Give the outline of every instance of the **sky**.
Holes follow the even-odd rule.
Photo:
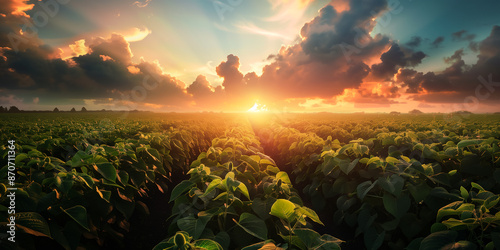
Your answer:
[[[280,112],[406,112],[416,109],[426,112],[452,112],[462,110],[474,112],[500,112],[500,14],[500,0],[473,1],[453,0],[243,0],[3,0],[0,9],[0,105],[6,107],[15,106],[24,110],[67,110],[84,107],[89,110],[147,110],[159,112],[197,112],[201,111],[234,112],[268,110]]]

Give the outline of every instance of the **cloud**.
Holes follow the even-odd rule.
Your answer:
[[[8,0],[1,3],[0,8],[0,47],[7,47],[16,51],[23,50],[30,47],[40,45],[40,39],[38,39],[36,27],[33,27],[26,12],[33,8],[34,4],[29,4],[24,0]],[[20,28],[25,26],[23,30]]]
[[[477,36],[474,34],[467,34],[467,31],[465,30],[461,30],[454,33],[452,33],[452,39],[455,41],[472,41]]]
[[[23,99],[21,98],[19,98],[11,94],[10,95],[4,96],[0,96],[0,105],[7,107],[13,106],[17,106],[18,108],[22,105],[23,101]]]
[[[482,41],[478,42],[478,59],[476,63],[471,65],[466,65],[463,59],[464,53],[463,49],[459,49],[450,56],[444,58],[444,61],[450,65],[444,70],[440,72],[430,72],[424,73],[406,69],[400,70],[396,76],[399,82],[403,82],[402,87],[408,88],[408,93],[415,93],[412,98],[419,101],[425,101],[428,103],[451,103],[449,102],[462,103],[472,100],[488,103],[497,102],[500,98],[500,91],[495,91],[496,88],[500,87],[500,73],[498,70],[500,67],[500,26],[493,26],[490,35]]]
[[[187,87],[187,92],[192,95],[196,97],[201,97],[210,96],[213,92],[209,82],[204,75],[199,75],[196,79],[191,85]]]
[[[364,82],[359,88],[355,89],[345,89],[343,94],[337,98],[340,101],[357,103],[372,104],[382,104],[383,106],[387,106],[390,104],[396,104],[400,102],[392,99],[400,97],[399,88],[392,83],[388,82]],[[380,107],[378,106],[372,106],[375,107]]]
[[[437,37],[432,43],[431,42],[432,47],[437,48],[444,42],[445,38],[442,36]]]
[[[4,14],[5,15],[10,14],[16,16],[29,17],[26,13],[26,11],[33,9],[34,5],[35,4],[29,4],[30,0],[9,0],[11,1],[7,1],[0,6],[0,13]]]
[[[410,41],[405,44],[407,46],[412,48],[416,48],[416,47],[420,46],[421,42],[422,42],[422,38],[418,36],[413,36],[410,40]]]
[[[146,7],[149,5],[152,0],[143,0],[139,1],[136,1],[132,4],[134,5],[141,8]]]
[[[460,61],[464,55],[464,50],[462,49],[460,49],[456,51],[455,52],[452,56],[448,57],[445,57],[444,60],[447,63],[452,63],[458,61]]]
[[[382,61],[381,63],[372,65],[372,71],[373,75],[380,79],[385,80],[388,78],[393,77],[396,72],[397,74],[398,67],[410,67],[416,66],[421,63],[426,56],[422,51],[415,52],[409,49],[403,48],[396,44],[393,44],[389,50],[383,54],[380,58]]]
[[[72,52],[71,55],[72,57],[84,55],[88,53],[89,52],[89,48],[85,46],[85,40],[83,39],[81,39],[74,42],[74,43],[69,45],[69,49],[70,48]]]
[[[297,44],[282,47],[278,53],[270,56],[260,76],[254,72],[243,73],[239,70],[240,64],[239,57],[231,54],[215,68],[218,76],[223,79],[222,86],[213,89],[204,76],[199,76],[189,87],[171,75],[165,74],[158,63],[142,61],[138,64],[132,61],[133,54],[130,48],[130,42],[142,39],[151,32],[147,29],[133,28],[130,33],[114,34],[107,38],[99,37],[92,37],[76,41],[68,47],[71,52],[65,54],[63,59],[52,56],[57,50],[44,46],[38,39],[17,54],[8,48],[1,51],[5,59],[0,58],[0,75],[9,81],[2,88],[18,91],[38,91],[40,99],[49,99],[57,94],[76,99],[98,100],[115,105],[125,105],[145,103],[167,107],[196,107],[211,102],[213,107],[223,105],[231,107],[250,105],[257,99],[280,103],[293,98],[323,98],[330,99],[343,93],[345,89],[355,89],[361,86],[365,78],[370,75],[372,62],[380,62],[382,54],[395,45],[389,38],[381,35],[373,37],[369,35],[375,25],[375,17],[387,10],[386,0],[352,0],[347,7],[345,1],[334,1],[320,10],[319,15],[304,25],[300,31],[301,39]],[[289,8],[307,5],[310,1],[275,1],[275,8]],[[411,49],[403,50],[405,62],[398,62],[390,72],[403,65],[414,65]],[[247,30],[270,36],[278,35],[247,24]]]
[[[28,48],[23,51],[16,52],[10,49],[2,49],[0,60],[0,76],[3,80],[0,88],[18,92],[35,91],[40,94],[40,98],[49,99],[63,97],[77,99],[101,99],[112,98],[113,102],[127,103],[134,110],[132,103],[137,106],[141,103],[148,103],[152,105],[160,105],[184,107],[189,105],[190,99],[186,91],[184,83],[164,73],[158,64],[143,61],[137,64],[131,62],[132,55],[129,44],[122,35],[114,34],[108,39],[99,37],[77,42],[75,46],[75,56],[71,57],[66,60],[51,57],[55,50],[47,46],[42,45]]]
[[[146,28],[142,29],[136,28],[132,28],[132,29],[123,33],[124,37],[127,42],[135,42],[144,40],[148,35],[152,33],[152,31]]]
[[[239,70],[240,63],[239,62],[239,57],[238,57],[231,54],[227,56],[227,60],[220,63],[216,68],[217,75],[224,78],[222,85],[227,92],[240,92],[244,86],[243,78],[243,74]]]
[[[301,32],[301,40],[298,44],[290,46],[283,46],[278,54],[269,56],[270,63],[263,68],[263,73],[256,83],[250,84],[251,88],[256,88],[262,93],[273,93],[275,98],[287,99],[294,98],[312,98],[316,97],[329,99],[342,93],[347,88],[357,88],[370,73],[370,66],[372,61],[378,60],[383,52],[388,49],[391,44],[389,38],[381,35],[373,37],[369,35],[375,25],[374,14],[378,15],[387,9],[387,3],[383,1],[370,1],[354,0],[350,2],[349,11],[338,13],[332,5],[327,5],[319,11],[319,15],[302,27]]]
[[[0,16],[0,61],[0,92],[8,91],[9,95],[0,97],[0,101],[19,104],[24,101],[16,96],[23,96],[30,104],[48,100],[61,100],[61,96],[94,106],[110,109],[197,110],[217,109],[224,110],[247,110],[257,99],[270,107],[287,106],[297,108],[332,108],[339,103],[354,103],[356,107],[386,107],[404,102],[404,98],[431,104],[437,102],[462,102],[466,96],[475,95],[477,86],[483,86],[479,93],[489,97],[483,101],[493,102],[500,99],[500,91],[491,91],[500,77],[498,71],[500,67],[500,27],[495,25],[489,37],[481,41],[473,41],[474,37],[464,31],[453,33],[451,40],[474,42],[479,59],[472,65],[467,65],[463,59],[465,55],[463,48],[442,59],[447,63],[447,69],[437,72],[420,72],[415,69],[428,55],[418,50],[422,42],[422,37],[412,37],[408,42],[401,44],[384,35],[371,35],[378,17],[388,10],[387,0],[334,0],[320,10],[318,15],[303,25],[300,31],[300,38],[293,44],[281,47],[277,53],[271,55],[262,63],[253,66],[254,72],[241,72],[239,55],[231,54],[216,66],[208,64],[189,86],[168,73],[157,61],[135,60],[129,43],[142,40],[152,32],[146,28],[135,28],[105,37],[90,37],[74,41],[61,56],[60,49],[44,45],[37,36],[29,37],[18,30],[25,16],[12,14],[14,7],[0,7],[6,14]],[[286,15],[269,21],[281,22],[290,16],[296,6],[308,5],[311,1],[272,1],[276,9],[293,8]],[[237,26],[242,30],[270,37],[285,38],[280,32],[269,31],[248,23]],[[19,44],[17,52],[5,34],[10,32],[26,40]],[[213,87],[206,77],[219,77],[222,86]],[[431,43],[435,47],[441,46],[445,38],[439,37]],[[151,1],[144,1],[134,5],[147,4]]]
[[[108,56],[112,58],[116,61],[125,64],[130,64],[133,55],[128,42],[124,36],[119,34],[112,34],[110,38],[107,39],[100,37],[93,38],[86,42],[90,50],[90,55],[104,55]]]

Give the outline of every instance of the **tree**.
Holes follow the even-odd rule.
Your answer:
[[[76,109],[74,107],[69,111],[72,112],[76,112]]]
[[[11,106],[8,112],[20,112],[20,110],[15,106]]]
[[[414,109],[410,111],[409,110],[409,114],[423,114],[423,112],[419,110],[415,109]]]
[[[57,107],[52,111],[55,112],[59,112],[59,109]]]
[[[0,106],[0,112],[6,112],[7,110],[7,108],[5,108],[2,106]]]
[[[86,112],[88,110],[84,107],[82,107],[81,112]]]

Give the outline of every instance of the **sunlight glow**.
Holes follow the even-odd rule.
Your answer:
[[[264,112],[268,111],[268,107],[267,109],[266,105],[260,104],[257,102],[255,102],[255,103],[251,108],[246,111],[249,112]]]

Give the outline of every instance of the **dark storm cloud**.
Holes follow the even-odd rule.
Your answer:
[[[464,55],[464,51],[465,50],[461,49],[456,51],[455,52],[452,56],[448,57],[445,57],[444,60],[446,63],[451,63],[456,61],[460,61]]]
[[[452,33],[452,39],[455,41],[471,41],[477,36],[474,34],[467,34],[467,32],[466,30],[463,30]]]
[[[437,37],[432,43],[431,42],[432,47],[437,48],[444,42],[445,38],[442,36]]]
[[[66,60],[59,58],[52,58],[54,50],[46,46],[31,47],[24,50],[16,52],[10,49],[3,49],[0,59],[0,76],[2,80],[0,88],[21,91],[36,91],[46,97],[63,96],[67,98],[97,99],[104,98],[123,99],[127,101],[138,101],[161,105],[186,105],[189,101],[189,97],[185,92],[185,84],[168,75],[163,74],[159,66],[145,62],[138,64],[132,64],[129,44],[124,40],[123,36],[114,34],[108,39],[98,38],[89,40],[89,53]],[[138,73],[131,73],[128,67],[132,67],[140,69]]]
[[[416,48],[416,47],[420,46],[421,42],[422,42],[422,38],[418,36],[413,36],[410,40],[410,41],[405,44],[407,46],[412,48]]]
[[[429,72],[425,74],[420,72],[403,70],[398,73],[397,78],[399,82],[404,82],[403,86],[408,87],[408,93],[420,93],[414,96],[415,100],[431,102],[463,102],[465,98],[473,97],[480,101],[487,102],[497,102],[500,98],[500,91],[496,91],[500,86],[500,46],[500,26],[494,26],[489,36],[482,41],[478,43],[478,59],[476,63],[472,65],[467,65],[463,59],[464,53],[463,49],[457,50],[449,57],[444,58],[445,62],[451,65],[441,72]]]
[[[132,56],[133,56],[128,43],[122,35],[112,34],[110,39],[105,39],[100,37],[92,39],[87,43],[91,44],[88,46],[92,52],[92,55],[96,55],[98,56],[102,55],[111,57],[115,61],[121,63],[125,65],[130,64]]]
[[[389,50],[383,54],[380,58],[382,62],[378,64],[372,65],[372,72],[375,77],[382,79],[386,79],[392,77],[397,71],[399,67],[412,67],[418,65],[427,56],[421,51],[415,52],[409,49],[401,48],[398,44],[393,44]]]

